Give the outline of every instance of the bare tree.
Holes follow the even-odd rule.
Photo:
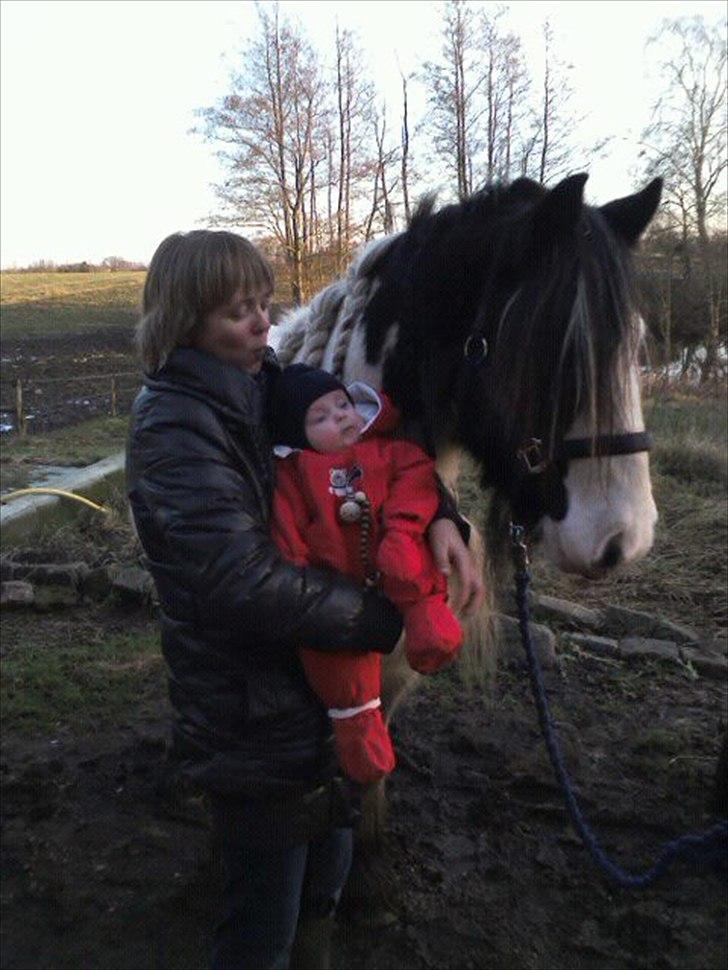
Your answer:
[[[524,132],[528,116],[526,106],[529,96],[531,83],[526,68],[520,38],[513,34],[507,34],[503,40],[503,109],[499,176],[507,181],[511,179],[519,145],[523,146]]]
[[[572,135],[580,119],[574,118],[571,105],[573,90],[568,77],[571,65],[564,64],[555,52],[553,31],[549,22],[543,23],[544,53],[540,106],[533,128],[536,138],[532,165],[526,171],[543,184],[561,177],[577,165]]]
[[[518,37],[504,30],[502,20],[507,8],[499,6],[476,7],[460,0],[451,0],[443,7],[442,28],[443,45],[439,61],[425,64],[423,75],[432,109],[427,126],[433,137],[434,150],[452,176],[461,198],[483,183],[509,178],[518,158],[523,155],[524,126],[529,120],[523,107],[527,99],[530,84]]]
[[[355,216],[355,204],[372,166],[370,135],[374,90],[364,67],[364,56],[351,30],[341,30],[337,24],[335,40],[335,90],[338,148],[336,239],[337,269],[341,272],[349,259],[358,229]]]
[[[508,178],[513,140],[516,134],[520,117],[515,97],[524,97],[527,86],[523,84],[525,72],[520,53],[520,43],[514,35],[503,31],[500,24],[506,8],[500,7],[479,9],[477,17],[475,45],[483,71],[482,77],[476,80],[473,91],[478,104],[474,113],[474,122],[483,135],[484,156],[479,167],[478,180],[490,183],[497,178]]]
[[[442,45],[440,61],[424,63],[423,78],[428,90],[431,110],[427,125],[432,135],[435,154],[439,157],[448,173],[453,176],[459,198],[465,198],[472,191],[472,160],[475,136],[473,125],[473,97],[478,81],[473,79],[474,62],[475,12],[464,0],[447,0],[442,9]]]
[[[702,375],[707,378],[715,367],[726,291],[722,283],[725,268],[715,263],[716,247],[711,246],[711,227],[719,215],[725,220],[727,149],[726,48],[724,30],[720,25],[708,25],[700,16],[665,22],[651,42],[668,48],[668,54],[660,61],[659,70],[665,82],[664,93],[653,106],[653,122],[642,133],[649,175],[658,172],[666,177],[665,200],[676,229],[681,233],[685,258],[691,273],[690,254],[692,250],[705,283],[705,354]]]
[[[292,297],[298,303],[307,295],[306,259],[312,248],[312,237],[317,231],[315,171],[325,156],[324,128],[325,96],[322,72],[315,52],[298,27],[281,18],[276,4],[271,8],[258,7],[259,33],[247,45],[242,57],[243,70],[231,77],[231,91],[216,105],[200,110],[205,136],[219,146],[218,155],[226,171],[226,179],[215,188],[221,207],[214,221],[260,229],[279,243],[291,272]]]
[[[409,191],[409,164],[410,144],[408,98],[408,79],[400,71],[402,82],[402,111],[401,134],[401,187],[406,225],[410,223],[411,211]]]
[[[374,165],[374,179],[370,212],[366,221],[364,237],[368,241],[375,233],[375,219],[379,219],[379,226],[385,234],[393,233],[395,226],[395,217],[392,193],[397,187],[399,180],[399,174],[389,175],[393,172],[396,174],[399,160],[399,149],[395,147],[387,147],[387,133],[386,106],[382,105],[381,111],[375,111],[372,120],[372,124],[377,152],[376,161]]]

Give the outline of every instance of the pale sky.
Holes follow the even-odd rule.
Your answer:
[[[37,260],[96,262],[113,255],[147,262],[161,239],[171,232],[201,226],[216,204],[210,185],[222,176],[211,145],[191,133],[196,108],[211,105],[226,91],[226,81],[236,53],[255,27],[254,3],[234,0],[82,0],[5,0],[0,4],[1,72],[0,205],[2,266],[24,265]],[[632,191],[640,130],[649,122],[649,109],[661,87],[653,54],[648,58],[643,47],[662,19],[700,14],[712,22],[726,16],[724,0],[652,0],[594,0],[562,2],[518,0],[509,4],[508,22],[522,36],[537,77],[541,56],[541,23],[548,16],[554,29],[557,54],[574,66],[575,114],[589,114],[579,131],[587,143],[602,135],[616,136],[607,158],[591,165],[587,197],[597,204]],[[280,3],[283,11],[297,16],[322,54],[331,53],[336,19],[355,30],[370,60],[371,74],[389,104],[390,124],[395,124],[400,110],[399,66],[407,73],[437,54],[438,3],[415,0],[301,0]],[[415,110],[424,103],[414,84],[410,87]]]

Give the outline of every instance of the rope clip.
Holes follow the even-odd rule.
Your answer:
[[[530,560],[526,538],[526,531],[524,526],[511,522],[510,526],[511,540],[511,550],[514,565],[517,571],[521,572],[526,570],[530,564]]]

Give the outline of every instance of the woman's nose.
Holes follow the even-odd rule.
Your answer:
[[[269,330],[271,326],[268,309],[259,305],[256,309],[256,315],[258,327],[262,330]]]

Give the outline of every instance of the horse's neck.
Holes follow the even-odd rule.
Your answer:
[[[378,390],[382,390],[384,363],[387,353],[396,340],[396,327],[391,328],[394,332],[392,340],[388,340],[379,359],[373,363],[368,363],[366,357],[366,334],[363,322],[359,322],[356,326],[352,327],[348,335],[348,341],[344,355],[341,373],[342,380],[347,384],[356,381],[361,381]],[[335,330],[329,345],[325,360],[333,365],[334,361],[333,356],[341,345],[337,337],[342,337]]]

